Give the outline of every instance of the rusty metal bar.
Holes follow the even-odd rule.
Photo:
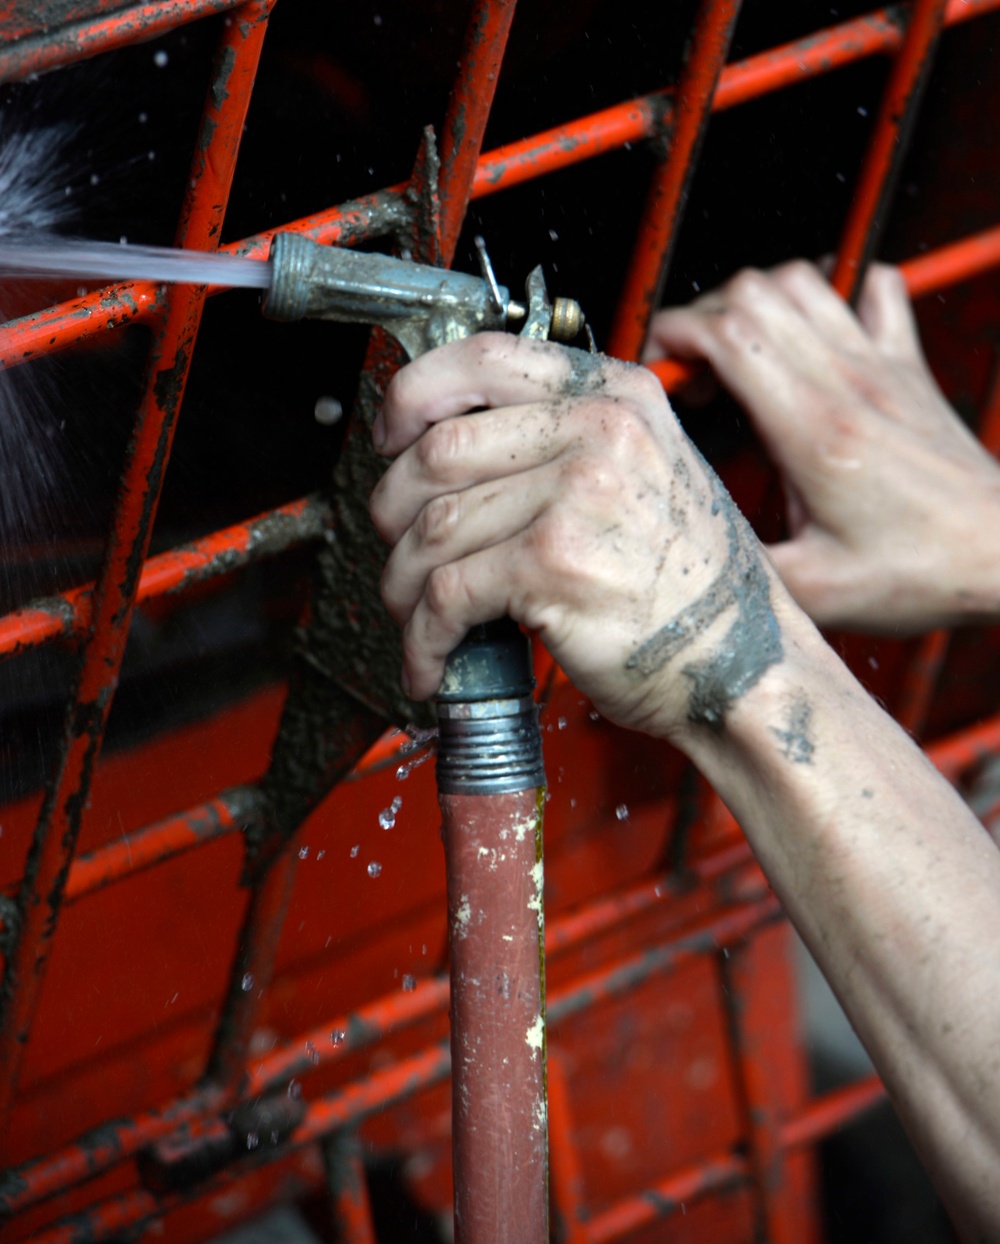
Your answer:
[[[471,196],[474,200],[654,135],[670,105],[669,90],[629,101],[482,154],[477,163]],[[720,77],[712,109],[720,111],[868,57],[897,49],[903,37],[893,9],[883,9],[725,67]],[[162,308],[163,288],[143,281],[106,288],[0,326],[0,367],[16,366],[37,355],[56,351],[125,322],[149,320]],[[287,224],[281,231],[301,232],[318,241],[345,245],[386,235],[409,218],[399,185]],[[940,254],[949,266],[960,262],[967,276],[998,263],[995,253],[1000,246],[1000,229],[997,239],[978,234],[988,253],[945,256],[946,249],[913,262],[914,274],[927,287],[911,290],[912,297],[962,278],[957,275],[941,275],[922,262]],[[1000,0],[950,0],[944,24],[958,25],[1000,8]],[[276,229],[221,247],[221,252],[266,259]]]
[[[865,1079],[830,1092],[812,1101],[800,1112],[781,1125],[780,1142],[784,1147],[791,1149],[807,1146],[816,1142],[885,1100],[885,1086],[876,1074]]]
[[[901,263],[899,269],[911,299],[915,300],[928,294],[972,278],[1000,265],[1000,225]],[[646,364],[658,377],[668,393],[677,391],[697,373],[700,364],[670,359]]]
[[[175,1129],[220,1112],[224,1094],[204,1089],[162,1111],[148,1111],[131,1119],[112,1122],[50,1154],[0,1176],[0,1212],[15,1213],[64,1189],[104,1172]],[[250,1067],[246,1096],[259,1096],[293,1078],[303,1078],[385,1038],[414,1023],[442,1013],[449,999],[448,981],[442,977],[421,982],[413,992],[394,992],[347,1014],[329,1019],[322,1027],[300,1034]],[[699,956],[714,954],[780,914],[776,899],[770,894],[763,899],[722,909],[685,925],[674,938],[577,979],[549,996],[548,1013],[553,1022],[584,1011],[599,1000],[620,996],[657,974],[668,973]],[[547,939],[562,951],[581,944],[594,935],[595,925],[573,915],[551,922]],[[649,897],[649,906],[669,898],[671,890],[643,884],[621,896],[621,922],[642,913],[628,900],[633,893]],[[720,877],[746,860],[748,848],[735,855],[726,848],[716,854]],[[605,922],[608,899],[594,905],[602,912],[597,932],[612,931],[614,925]]]
[[[323,1144],[323,1154],[332,1205],[332,1223],[335,1240],[340,1244],[377,1244],[360,1140],[354,1130],[337,1133]]]
[[[143,560],[148,545],[204,299],[204,291],[181,286],[168,295],[168,309],[152,348],[146,385],[129,450],[114,519],[113,534],[96,589],[91,636],[85,648],[77,687],[68,711],[58,773],[45,799],[18,896],[20,928],[8,959],[0,996],[0,1136],[6,1136],[6,1122],[41,990],[68,873],[121,664]],[[178,243],[210,250],[223,218],[270,6],[267,0],[252,0],[224,31],[203,116],[202,135],[196,150],[178,232]]]
[[[310,1104],[304,1118],[280,1153],[320,1140],[443,1080],[450,1069],[446,1047],[434,1046]],[[722,1152],[680,1169],[645,1191],[623,1200],[585,1221],[583,1238],[592,1244],[619,1239],[643,1226],[684,1211],[687,1205],[714,1191],[747,1182],[751,1173],[748,1162],[742,1155]],[[112,1239],[152,1220],[187,1200],[218,1190],[239,1177],[239,1172],[225,1171],[183,1196],[156,1197],[146,1192],[124,1193],[33,1235],[33,1244],[77,1244],[80,1239],[97,1242]],[[878,1102],[884,1091],[875,1077],[819,1098],[782,1128],[782,1143],[794,1148],[812,1143]],[[254,1159],[246,1159],[246,1167],[256,1164]]]
[[[809,1229],[808,1207],[800,1202],[802,1190],[789,1169],[780,1136],[780,1120],[773,1104],[788,1096],[780,1090],[790,1070],[777,1062],[788,1052],[774,1053],[772,1035],[774,1000],[757,986],[760,979],[767,979],[768,957],[775,953],[774,932],[787,943],[787,930],[766,930],[733,946],[721,959],[722,999],[726,1014],[733,1051],[734,1074],[746,1151],[753,1177],[753,1193],[757,1215],[757,1235],[771,1244],[809,1244],[814,1234]]]
[[[682,218],[712,110],[712,102],[729,49],[742,0],[701,0],[693,31],[691,45],[673,96],[673,105],[664,124],[661,155],[650,186],[609,342],[608,353],[629,361],[640,358],[651,315],[659,305]]]
[[[951,635],[947,629],[935,629],[919,639],[905,670],[894,717],[915,738],[921,734],[933,693],[948,652]]]
[[[748,1181],[750,1174],[747,1158],[734,1153],[720,1152],[676,1172],[639,1194],[622,1199],[606,1210],[590,1218],[586,1224],[586,1239],[589,1244],[608,1244],[612,1241],[628,1237],[640,1229],[686,1211],[686,1206],[711,1193],[733,1188]]]
[[[147,40],[203,17],[235,9],[242,0],[159,0],[93,19],[71,22],[0,47],[0,82],[18,81],[56,68],[61,68],[98,54]]]
[[[483,140],[493,101],[517,0],[478,0],[470,16],[458,77],[452,90],[442,132],[441,146],[439,247],[442,265],[450,268],[474,184]]]
[[[205,537],[148,559],[143,565],[136,596],[136,604],[185,591],[196,584],[224,575],[321,537],[330,525],[329,502],[318,496],[309,496],[266,512],[250,520],[211,533]],[[75,639],[87,633],[92,619],[94,584],[90,583],[31,603],[0,618],[0,661],[59,639]]]
[[[654,136],[670,106],[670,90],[639,97],[503,146],[486,154],[480,162],[473,189],[473,198],[479,198]],[[773,48],[723,68],[714,99],[713,111],[721,111],[806,80],[814,78],[873,55],[895,51],[901,44],[902,34],[895,5],[828,28],[800,40]],[[945,19],[948,26],[968,21],[1000,7],[1000,0],[950,0]]]
[[[899,173],[912,133],[946,15],[949,0],[913,0],[910,16],[900,49],[895,56],[838,248],[831,279],[832,286],[848,301],[854,302],[869,264],[875,256],[880,236],[889,212]]]
[[[924,746],[928,757],[948,780],[955,781],[968,769],[1000,751],[1000,715],[999,715]]]

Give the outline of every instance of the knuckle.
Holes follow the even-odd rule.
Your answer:
[[[422,470],[429,478],[445,482],[450,481],[459,465],[467,456],[472,440],[472,424],[457,416],[435,424],[426,431],[417,443],[416,451],[418,462]]]
[[[463,600],[465,596],[464,580],[460,570],[456,565],[448,563],[436,567],[428,574],[424,591],[424,603],[430,614],[439,619],[447,618]]]
[[[743,269],[731,278],[725,287],[728,302],[735,309],[755,308],[768,287],[768,278],[764,272],[755,268],[749,267]]]
[[[432,547],[444,544],[450,540],[460,523],[462,506],[460,497],[456,494],[444,494],[428,501],[419,514],[415,526],[415,535],[422,545]]]

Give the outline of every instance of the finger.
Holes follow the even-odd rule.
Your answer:
[[[441,565],[460,561],[478,550],[501,544],[525,530],[550,503],[554,492],[551,469],[542,468],[522,473],[500,486],[493,480],[458,493],[447,493],[434,497],[425,504],[390,555],[382,579],[382,598],[391,616],[404,625],[413,613],[424,591],[428,576]]]
[[[869,334],[882,351],[913,361],[924,362],[916,323],[904,281],[898,269],[885,264],[873,264],[867,272],[858,301],[858,315]]]
[[[602,356],[560,346],[553,343],[498,333],[482,333],[447,345],[423,355],[397,373],[387,389],[383,407],[372,428],[376,449],[389,456],[398,455],[436,422],[483,407],[501,407],[601,391],[612,377],[619,383],[627,380],[627,366]]]
[[[412,698],[424,699],[434,694],[441,682],[447,657],[461,641],[471,626],[507,615],[517,618],[525,612],[519,582],[528,561],[523,536],[436,568],[427,578],[424,590],[403,632],[404,684]]]
[[[657,335],[671,355],[706,359],[721,382],[745,408],[767,448],[779,464],[792,473],[815,454],[815,428],[812,418],[816,394],[830,386],[829,348],[781,290],[763,274],[748,270],[738,275],[719,294],[701,299],[689,309],[667,310],[656,316]]]
[[[814,265],[803,260],[798,260],[778,266],[771,271],[771,279],[805,320],[832,346],[858,351],[870,349],[870,340],[855,314]]]
[[[484,411],[435,423],[396,459],[373,490],[370,506],[372,518],[379,533],[391,544],[396,544],[428,503],[437,496],[460,491],[531,470],[561,455],[576,437],[590,434],[591,408],[576,403],[571,411],[566,402],[551,402]]]

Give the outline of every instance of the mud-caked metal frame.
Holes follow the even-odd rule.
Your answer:
[[[267,842],[269,787],[240,787],[78,859],[74,847],[135,606],[310,541],[321,548],[345,494],[304,499],[151,560],[145,557],[206,291],[137,282],[101,290],[0,327],[0,364],[10,367],[135,321],[152,324],[154,343],[104,564],[96,583],[38,601],[0,619],[0,660],[55,641],[78,645],[82,664],[67,714],[59,761],[29,853],[13,916],[8,905],[0,1033],[0,1137],[14,1094],[62,904],[211,839],[256,824]],[[613,333],[620,354],[636,358],[666,270],[709,115],[878,53],[894,62],[836,257],[833,285],[851,298],[874,252],[941,29],[1000,9],[1000,0],[924,0],[883,10],[726,65],[737,0],[705,0],[699,7],[692,46],[677,86],[608,108],[483,154],[481,146],[513,13],[513,0],[480,0],[473,9],[460,71],[440,134],[440,173],[430,179],[425,151],[410,182],[281,226],[323,242],[349,244],[399,236],[420,245],[424,262],[450,264],[468,202],[647,138],[659,144],[659,161]],[[785,1154],[812,1143],[881,1098],[875,1077],[813,1101],[796,1118],[770,1118],[766,1072],[757,1059],[761,1023],[743,986],[745,963],[779,913],[773,898],[751,880],[740,898],[693,928],[549,997],[551,1022],[695,957],[735,950],[728,967],[730,1032],[748,1144],[743,1151],[718,1153],[670,1175],[647,1193],[587,1216],[566,1108],[566,1080],[557,1059],[551,1069],[554,1203],[565,1240],[610,1240],[676,1212],[684,1201],[748,1181],[757,1190],[760,1229],[777,1242],[795,1238],[790,1208],[774,1190]],[[232,975],[233,986],[203,1086],[186,1098],[112,1125],[10,1173],[0,1184],[0,1204],[11,1214],[114,1167],[178,1128],[211,1121],[245,1096],[265,1092],[312,1068],[307,1033],[254,1063],[247,1052],[258,992],[238,989],[241,973],[270,974],[293,875],[292,822],[273,828],[271,846],[246,876],[253,893]],[[164,0],[29,34],[0,49],[0,81],[46,71],[232,9],[216,61],[176,241],[204,250],[216,246],[271,4],[266,0]],[[329,1138],[328,1165],[344,1226],[359,1239],[374,1238],[349,1132],[362,1118],[448,1075],[448,1050],[436,1044],[306,1106],[286,1141],[294,1147]],[[195,1192],[138,1190],[97,1203],[80,1218],[41,1231],[39,1240],[111,1239],[161,1215]],[[447,1006],[447,981],[431,978],[412,993],[378,999],[350,1024],[351,1037],[340,1049],[316,1042],[324,1065]],[[1000,264],[999,226],[903,264],[911,296],[920,297]],[[669,875],[550,924],[549,955],[670,896]],[[1000,749],[1000,717],[961,732],[930,750],[949,777]],[[381,732],[380,705],[366,714],[353,699],[354,719],[326,785],[355,765]],[[913,672],[904,714],[919,722],[930,697],[946,639],[929,637]],[[369,352],[362,389],[375,401],[400,358],[377,337]],[[743,848],[701,861],[701,884],[748,873]],[[348,436],[364,466],[349,482],[374,478],[362,404]],[[1000,439],[999,382],[984,414],[984,440],[995,449]],[[265,258],[274,233],[266,232],[221,249]],[[686,380],[690,369],[671,363],[657,369],[668,389]],[[198,1185],[197,1193],[240,1177],[225,1167]],[[322,798],[323,782],[303,802]]]

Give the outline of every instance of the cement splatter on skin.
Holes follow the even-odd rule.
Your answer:
[[[796,697],[789,709],[787,728],[783,730],[772,728],[772,732],[782,745],[781,754],[793,763],[804,764],[812,764],[815,746],[810,736],[810,730],[812,715],[812,707],[804,697]]]
[[[569,360],[570,373],[559,389],[564,397],[579,397],[601,392],[607,385],[609,367],[620,369],[632,369],[636,365],[617,360],[611,360],[605,355],[592,353],[575,347],[565,346],[561,348]]]
[[[784,657],[780,633],[771,605],[768,579],[753,537],[720,481],[705,463],[712,489],[712,515],[720,515],[727,526],[728,550],[725,565],[703,594],[642,644],[626,663],[626,668],[649,678],[690,646],[722,614],[734,608],[738,616],[711,656],[682,668],[691,685],[688,703],[688,719],[721,730],[727,710],[760,680],[766,670]]]

